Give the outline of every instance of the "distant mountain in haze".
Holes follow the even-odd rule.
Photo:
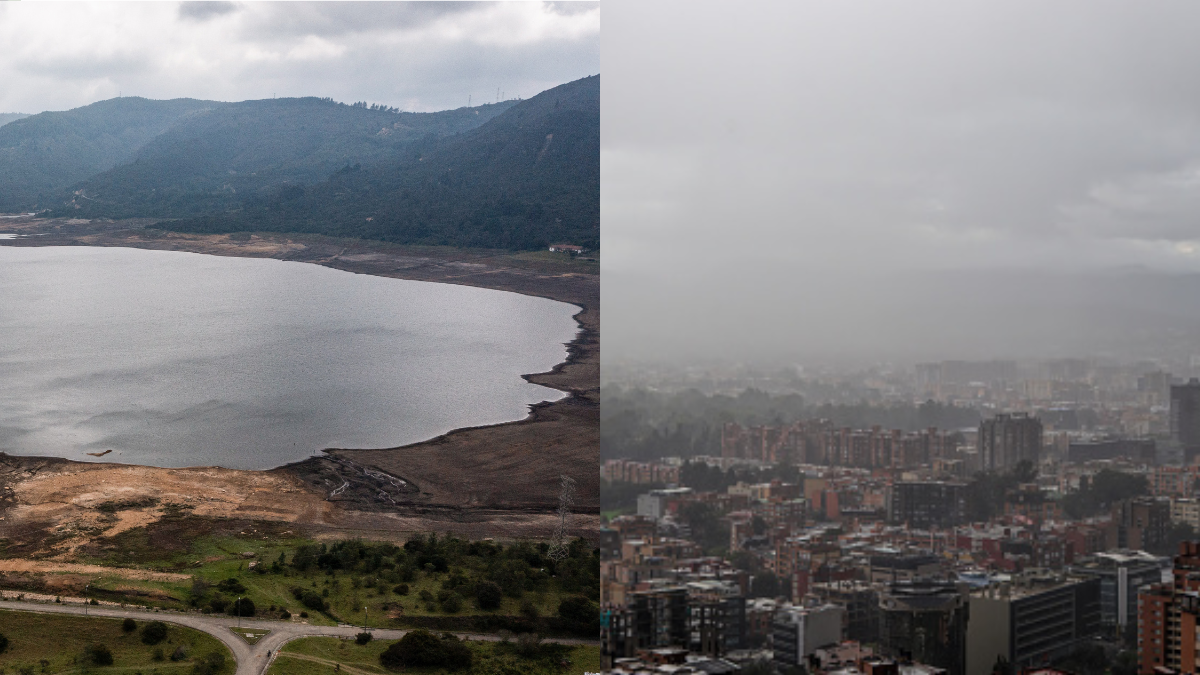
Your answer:
[[[231,103],[182,99],[161,102],[138,98],[112,99],[69,111],[36,114],[0,127],[0,211],[45,210],[56,216],[163,219],[159,227],[198,232],[269,231],[310,232],[399,242],[522,249],[559,241],[599,247],[599,75],[559,86],[530,99],[431,113],[404,113],[393,109],[314,98],[277,99]]]
[[[191,99],[159,101],[131,97],[107,100],[64,112],[46,112],[13,121],[0,127],[0,212],[46,208],[56,204],[64,190],[83,179],[129,161],[141,147],[191,113],[223,104]]]
[[[0,113],[0,126],[3,126],[11,122],[31,116],[23,113]]]
[[[515,105],[477,129],[451,136],[427,136],[375,165],[346,167],[322,183],[305,187],[295,186],[244,200],[244,210],[170,223],[170,229],[198,232],[230,232],[242,230],[300,231],[410,243],[521,249],[536,248],[561,240],[595,248],[599,246],[599,75],[556,87]]]
[[[315,98],[288,98],[229,103],[198,112],[146,142],[129,161],[72,186],[72,195],[63,195],[80,217],[186,217],[240,210],[246,197],[269,195],[282,188],[292,188],[321,181],[342,167],[388,161],[413,141],[450,135],[473,129],[512,106],[511,102],[433,113],[401,113]]]

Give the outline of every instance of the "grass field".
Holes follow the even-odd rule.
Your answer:
[[[352,640],[323,637],[299,639],[287,644],[266,675],[332,675],[337,667],[350,675],[382,675],[389,672],[380,665],[379,656],[393,641],[373,641],[365,645],[358,645]],[[586,672],[600,672],[599,646],[559,647],[544,644],[541,654],[533,658],[524,658],[517,654],[514,645],[485,642],[467,642],[474,653],[473,666],[468,671],[459,671],[460,675],[489,675],[495,673],[525,673],[531,675],[582,675]],[[439,673],[439,669],[410,669],[411,672]],[[569,662],[562,666],[563,657]]]
[[[121,620],[6,611],[0,610],[0,631],[8,640],[8,647],[0,656],[0,672],[10,672],[14,674],[80,672],[81,656],[88,645],[103,644],[109,648],[113,656],[113,666],[90,669],[147,675],[167,675],[190,673],[195,660],[217,650],[226,657],[222,675],[231,675],[236,668],[233,656],[223,644],[204,633],[168,623],[168,638],[157,646],[143,645],[139,632],[124,633]],[[182,646],[188,657],[174,663],[170,657]],[[161,660],[155,660],[156,651],[162,656]]]
[[[439,603],[422,600],[422,591],[436,598],[449,572],[417,571],[406,596],[394,593],[397,584],[382,581],[369,588],[362,584],[372,577],[339,571],[332,575],[313,569],[303,572],[285,567],[283,573],[258,573],[249,567],[252,562],[266,569],[283,553],[290,557],[298,546],[310,542],[285,531],[281,533],[248,527],[244,534],[199,536],[190,541],[187,549],[174,551],[156,549],[143,530],[131,530],[113,539],[116,546],[100,555],[89,556],[80,562],[187,574],[214,587],[223,581],[233,578],[246,590],[222,593],[230,603],[238,596],[250,598],[261,618],[280,618],[285,607],[294,619],[314,625],[335,625],[338,620],[366,626],[388,627],[397,625],[393,617],[409,618],[482,615],[521,616],[522,604],[532,604],[541,617],[554,617],[564,596],[554,581],[548,581],[519,598],[504,597],[498,610],[480,610],[471,597],[465,597],[459,612],[449,613]],[[163,581],[133,580],[112,574],[88,578],[90,596],[109,601],[178,609],[186,608],[193,593],[193,581]],[[291,594],[295,586],[318,593],[329,602],[329,614],[306,609]]]

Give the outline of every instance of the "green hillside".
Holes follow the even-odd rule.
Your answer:
[[[157,101],[132,97],[104,101],[64,112],[46,112],[22,118],[0,126],[0,212],[51,207],[53,199],[74,183],[130,160],[138,149],[184,117],[199,110],[224,105],[216,102],[187,99]]]
[[[31,116],[23,113],[0,113],[0,127],[11,122]]]
[[[516,105],[475,130],[444,138],[427,137],[408,144],[390,160],[374,166],[346,166],[326,181],[310,186],[293,185],[244,199],[240,210],[161,224],[170,229],[195,232],[272,231],[310,232],[409,243],[518,249],[538,248],[559,240],[595,248],[599,245],[599,76],[592,76],[548,90]]]
[[[148,142],[130,162],[80,182],[63,198],[78,217],[187,217],[239,209],[245,199],[266,196],[283,187],[319,182],[344,166],[385,162],[413,141],[459,133],[475,128],[511,106],[511,102],[432,113],[405,113],[308,97],[240,102],[200,112]]]

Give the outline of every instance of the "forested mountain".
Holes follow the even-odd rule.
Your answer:
[[[273,190],[322,181],[342,167],[388,161],[413,141],[460,133],[474,128],[512,106],[511,102],[432,113],[403,113],[389,109],[337,103],[329,99],[293,98],[239,102],[201,111],[148,142],[130,161],[75,185],[70,200],[78,217],[122,217],[139,216],[181,218],[240,209],[246,197],[270,195]]]
[[[560,240],[595,248],[599,243],[599,75],[554,88],[518,104],[473,131],[442,138],[429,137],[412,143],[390,160],[374,166],[346,166],[327,181],[307,187],[296,185],[244,199],[242,210],[164,224],[171,229],[199,232],[230,232],[242,230],[300,231],[410,243],[533,249]]]
[[[0,126],[3,126],[11,122],[31,116],[23,113],[0,113]]]
[[[222,104],[216,102],[187,99],[156,101],[134,97],[107,100],[64,112],[47,112],[22,118],[0,126],[0,212],[50,207],[63,190],[81,180],[130,160],[139,148],[190,113]]]
[[[69,111],[37,114],[0,127],[0,211],[41,210],[55,216],[162,219],[155,227],[198,232],[270,231],[307,232],[408,243],[525,249],[563,242],[599,247],[599,75],[559,86],[528,99],[432,113],[409,113],[364,103],[349,105],[312,97],[226,103],[185,99],[158,101],[136,98],[112,99]]]

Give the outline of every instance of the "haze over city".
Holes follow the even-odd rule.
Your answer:
[[[1200,201],[1200,126],[1195,117],[1200,91],[1200,50],[1189,29],[1200,17],[1198,7],[1111,3],[915,3],[886,6],[804,3],[751,11],[730,5],[683,13],[670,3],[610,8],[608,80],[602,149],[607,363],[631,360],[835,361],[839,362],[1105,354],[1136,358],[1186,354],[1198,336],[1200,250],[1194,216]]]

